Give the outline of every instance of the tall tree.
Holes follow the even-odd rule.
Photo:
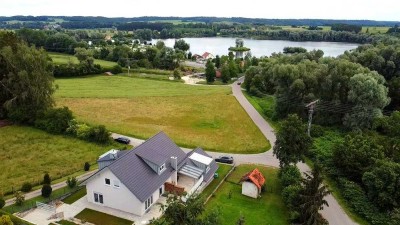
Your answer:
[[[215,66],[216,68],[220,68],[221,64],[221,60],[219,55],[216,55],[215,62]]]
[[[208,60],[206,64],[206,66],[205,73],[207,82],[214,82],[215,80],[216,72],[215,67],[211,60]]]
[[[280,166],[281,168],[287,165],[294,164],[302,160],[303,155],[307,152],[311,144],[311,139],[306,133],[306,128],[299,117],[294,114],[290,114],[286,120],[282,122],[281,129],[277,133],[277,137],[273,151],[274,155],[280,160]]]
[[[319,212],[320,209],[321,211],[325,205],[329,207],[328,202],[324,198],[331,193],[324,184],[323,186],[323,180],[321,172],[321,167],[319,164],[315,164],[313,169],[312,169],[311,173],[305,173],[305,177],[302,182],[303,189],[300,193],[300,203],[301,219],[304,225],[327,225],[328,223],[322,216]]]
[[[183,51],[185,52],[189,50],[190,49],[190,45],[188,43],[187,44],[185,40],[181,39],[177,40],[176,40],[174,45],[174,49],[178,49]]]
[[[229,66],[225,64],[222,66],[221,73],[221,79],[223,83],[227,83],[231,78],[229,67]]]
[[[390,100],[388,97],[388,89],[385,85],[385,79],[380,75],[375,72],[369,72],[371,73],[358,74],[354,75],[350,80],[350,90],[348,94],[348,100],[355,105],[352,111],[347,114],[345,118],[345,125],[350,128],[354,129],[358,129],[371,128],[373,124],[373,120],[377,117],[382,116],[382,109],[389,104]]]
[[[0,109],[0,113],[14,121],[24,123],[32,123],[38,113],[51,107],[54,103],[52,95],[56,89],[53,84],[52,65],[46,52],[42,49],[37,49],[33,47],[28,47],[26,44],[18,43],[12,46],[0,46]]]

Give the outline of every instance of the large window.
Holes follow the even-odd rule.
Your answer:
[[[145,201],[145,210],[147,210],[153,203],[153,196],[150,197],[150,198]]]
[[[97,203],[103,204],[103,195],[98,193],[94,193],[94,201]]]
[[[111,182],[109,178],[105,178],[105,184],[107,185],[111,185]]]

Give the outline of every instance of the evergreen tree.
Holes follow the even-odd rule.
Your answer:
[[[303,189],[300,193],[300,203],[301,219],[304,225],[327,225],[328,223],[322,216],[319,212],[319,210],[322,210],[324,206],[329,206],[327,201],[323,198],[331,193],[324,184],[323,186],[323,180],[321,172],[321,167],[319,164],[315,164],[313,169],[312,169],[311,173],[305,173],[305,177],[302,182],[303,186]]]
[[[206,74],[206,78],[207,82],[209,82],[210,83],[215,81],[216,71],[214,65],[211,60],[208,60],[206,64],[206,71],[205,69],[206,73],[204,74]]]
[[[216,68],[220,68],[221,64],[221,60],[219,55],[216,55],[215,62],[215,66]]]
[[[231,78],[230,71],[228,65],[226,65],[226,64],[222,66],[221,73],[221,79],[223,83],[227,83],[230,79]]]

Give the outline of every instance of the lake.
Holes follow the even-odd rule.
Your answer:
[[[308,50],[320,49],[325,52],[324,56],[330,56],[335,57],[339,55],[344,53],[346,50],[350,50],[358,47],[358,44],[351,43],[331,42],[297,42],[281,40],[262,40],[244,39],[244,46],[250,48],[252,55],[258,57],[265,56],[269,56],[275,52],[282,52],[284,47],[302,47]],[[206,38],[183,38],[186,42],[190,44],[190,50],[193,54],[197,54],[201,55],[205,52],[209,52],[215,55],[226,55],[229,53],[228,48],[235,45],[236,38],[214,37]],[[176,39],[164,39],[165,44],[169,47],[173,47]],[[157,40],[153,40],[152,43],[155,44]]]

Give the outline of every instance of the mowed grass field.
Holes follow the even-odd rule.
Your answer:
[[[72,55],[59,53],[49,52],[48,54],[52,59],[55,64],[67,64],[70,62],[77,64],[79,63],[78,59],[74,56]],[[95,64],[99,64],[101,67],[106,68],[111,68],[118,64],[115,62],[108,61],[96,59],[94,61]]]
[[[102,146],[90,143],[73,138],[57,135],[52,135],[40,130],[34,128],[14,125],[0,128],[0,193],[11,191],[13,187],[19,189],[24,182],[36,183],[41,181],[45,172],[48,172],[53,179],[69,175],[82,169],[85,162],[95,163],[99,155],[113,148],[120,146],[115,144],[108,146]]]
[[[230,225],[235,224],[242,214],[245,219],[245,224],[253,225],[287,225],[290,223],[286,220],[289,216],[281,196],[281,186],[277,176],[278,172],[278,169],[270,167],[266,167],[257,165],[240,165],[229,175],[227,179],[219,188],[206,204],[206,211],[219,210],[221,221],[223,225]],[[254,169],[257,167],[264,176],[266,180],[266,192],[261,194],[261,197],[257,199],[250,198],[241,194],[241,185],[239,182],[242,176]],[[229,193],[231,193],[231,197],[229,197]]]
[[[271,146],[231,93],[230,87],[193,86],[175,82],[161,81],[121,76],[96,76],[83,78],[61,79],[55,80],[60,89],[56,92],[56,101],[58,106],[68,106],[74,113],[78,120],[93,124],[104,124],[111,131],[144,139],[151,137],[160,131],[166,132],[178,145],[186,147],[194,147],[199,146],[207,150],[237,153],[258,153],[268,150]]]

